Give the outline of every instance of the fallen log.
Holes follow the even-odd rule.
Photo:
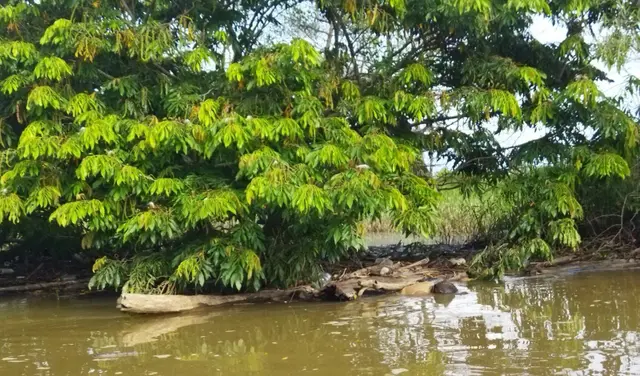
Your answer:
[[[61,281],[41,283],[36,283],[21,285],[2,287],[0,289],[0,294],[4,293],[15,292],[26,292],[31,291],[44,290],[56,288],[82,288],[87,286],[89,280],[71,280],[69,281]]]
[[[174,313],[186,311],[201,307],[206,307],[219,306],[242,302],[287,301],[298,297],[305,298],[309,298],[316,295],[318,291],[309,286],[304,286],[285,290],[265,290],[254,293],[227,295],[159,295],[141,294],[123,293],[118,300],[117,308],[124,312],[141,313]]]
[[[354,300],[362,296],[365,292],[372,293],[376,293],[401,292],[407,288],[422,283],[428,284],[431,286],[443,281],[461,281],[469,279],[465,273],[455,273],[451,276],[447,278],[444,277],[426,280],[431,274],[430,269],[423,269],[422,271],[411,274],[407,274],[400,276],[393,276],[358,278],[331,282],[325,287],[324,291],[330,291],[337,298],[341,300]]]
[[[414,276],[393,281],[387,280],[375,279],[363,280],[359,282],[360,287],[382,291],[391,292],[396,291],[400,291],[406,287],[417,283],[425,277],[418,274],[418,276]]]
[[[372,276],[379,276],[392,275],[397,276],[400,274],[415,268],[425,266],[430,262],[429,258],[425,258],[423,259],[405,266],[400,263],[395,263],[391,261],[384,262],[363,268],[355,271],[345,276],[344,275],[338,280],[346,280],[364,278]],[[386,274],[380,272],[385,268],[389,269]]]
[[[366,294],[397,292],[431,277],[444,277],[442,272],[428,267],[429,259],[425,259],[406,265],[402,263],[394,263],[389,260],[348,273],[344,273],[338,280],[331,281],[319,290],[306,286],[285,290],[265,290],[255,293],[228,295],[152,295],[123,293],[118,300],[117,308],[124,312],[141,313],[174,313],[186,311],[205,306],[219,306],[243,302],[275,301],[323,299],[330,300],[354,300]],[[390,273],[383,276],[374,274],[382,267],[390,269]],[[454,271],[453,278],[439,278],[439,280],[454,280],[459,278]],[[433,279],[430,283],[437,283]]]

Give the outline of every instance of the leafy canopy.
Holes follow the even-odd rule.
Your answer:
[[[321,261],[335,261],[362,247],[360,222],[390,213],[399,231],[431,235],[437,214],[434,209],[439,195],[434,181],[419,173],[424,151],[452,160],[457,175],[492,182],[507,179],[514,202],[522,203],[534,191],[539,205],[518,210],[509,242],[548,255],[550,242],[574,247],[581,241],[574,228],[582,210],[573,193],[579,177],[624,178],[637,148],[637,125],[628,111],[599,91],[594,82],[605,76],[591,64],[597,56],[616,66],[638,41],[619,34],[633,27],[611,21],[622,14],[638,17],[623,1],[353,0],[169,1],[10,0],[0,8],[0,116],[3,176],[0,209],[3,231],[22,237],[43,218],[63,229],[70,229],[78,244],[99,254],[91,284],[144,292],[172,292],[213,282],[238,289],[267,285],[291,285],[314,277]],[[536,16],[546,16],[568,27],[567,39],[559,45],[543,45],[532,38],[528,28]],[[495,140],[498,133],[536,127],[547,130],[545,137],[506,151]],[[611,39],[600,44],[588,44],[585,33],[596,23],[612,31]],[[515,173],[542,162],[551,167],[542,177]],[[626,47],[612,56],[611,43]],[[286,25],[282,21],[290,16],[297,20]]]

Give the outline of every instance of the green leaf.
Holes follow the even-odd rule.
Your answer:
[[[7,220],[15,224],[19,222],[25,210],[24,204],[18,195],[14,193],[3,193],[0,197],[0,221],[5,222],[3,221]]]
[[[0,91],[6,95],[10,95],[31,83],[32,79],[29,75],[19,74],[14,74],[7,77],[0,82]]]
[[[50,108],[56,110],[58,110],[62,108],[64,104],[64,98],[59,94],[55,90],[48,86],[37,86],[32,89],[28,96],[26,109],[30,110],[36,107],[45,108],[43,109]]]
[[[549,227],[552,238],[554,242],[561,245],[566,246],[573,249],[577,247],[581,240],[581,238],[576,228],[575,222],[572,219],[566,218],[564,219],[557,220],[549,223]]]
[[[93,198],[92,200],[69,202],[58,207],[51,215],[49,219],[50,221],[55,222],[63,228],[72,224],[75,225],[81,221],[96,216],[102,216],[106,215],[108,211],[104,203]]]
[[[72,71],[71,68],[65,61],[58,57],[51,56],[42,58],[35,67],[34,74],[36,78],[44,78],[55,81],[58,81],[65,77],[72,75]]]
[[[630,175],[630,169],[627,163],[620,155],[612,153],[601,153],[592,155],[584,167],[584,172],[589,176],[601,177],[618,176],[616,177],[624,178]]]
[[[304,214],[308,213],[313,209],[320,215],[324,214],[326,210],[331,210],[332,206],[329,198],[326,192],[321,188],[311,184],[304,184],[294,191],[292,204],[296,210]]]

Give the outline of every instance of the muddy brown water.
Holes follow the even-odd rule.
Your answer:
[[[599,374],[611,375],[640,374],[640,270],[624,270],[507,281],[503,284],[476,284],[462,290],[468,294],[419,298],[396,296],[368,298],[352,303],[304,303],[237,306],[173,316],[132,316],[115,311],[113,298],[63,300],[28,298],[0,299],[0,375],[167,375],[190,376],[213,375],[488,375],[576,375]]]

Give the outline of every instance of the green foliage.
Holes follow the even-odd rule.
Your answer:
[[[66,226],[72,224],[76,224],[90,217],[104,216],[108,213],[104,203],[98,200],[94,199],[92,200],[68,202],[57,208],[51,215],[50,220],[55,221],[62,226]]]
[[[590,157],[584,167],[584,171],[588,176],[607,177],[612,175],[622,178],[629,176],[630,170],[626,161],[620,155],[612,153],[604,153],[600,154],[596,154]]]
[[[0,83],[0,91],[6,95],[10,95],[15,92],[22,88],[31,82],[31,77],[27,75],[21,74],[14,74],[7,77]]]
[[[49,80],[58,81],[64,77],[69,76],[73,73],[70,67],[65,61],[58,57],[43,57],[37,64],[34,69],[34,74],[37,79],[44,78]]]
[[[553,4],[543,1],[446,0],[435,4],[407,0],[373,1],[320,1],[313,9],[303,0],[244,0],[212,6],[208,1],[98,2],[29,2],[10,0],[0,7],[0,116],[3,174],[0,201],[0,231],[22,239],[44,218],[79,247],[98,254],[91,286],[124,288],[130,291],[170,293],[226,287],[240,289],[293,285],[319,274],[321,262],[334,262],[363,247],[359,222],[388,215],[398,231],[429,236],[438,230],[438,184],[419,172],[423,152],[435,153],[451,162],[463,194],[492,185],[501,201],[512,209],[495,220],[501,251],[482,256],[502,270],[518,267],[530,257],[551,257],[550,246],[577,247],[581,238],[576,226],[585,214],[578,195],[583,183],[626,178],[637,154],[638,123],[615,99],[604,96],[594,83],[605,76],[589,63],[595,56],[616,65],[625,59],[609,46],[617,45],[628,51],[635,47],[634,23],[614,22],[617,16],[637,14],[616,0],[606,7],[586,0]],[[571,30],[560,46],[542,45],[529,35],[531,20],[544,14]],[[322,25],[302,25],[302,33],[284,36],[275,15],[296,12],[305,6]],[[545,131],[545,137],[509,150],[499,146],[495,138],[500,132],[536,127]],[[612,32],[610,40],[590,43],[583,33],[598,22]],[[327,43],[306,37],[308,30],[333,30]],[[61,243],[59,237],[47,235],[52,247]],[[594,131],[584,137],[581,126]]]
[[[0,214],[3,220],[7,220],[13,223],[17,223],[22,215],[24,211],[24,205],[22,201],[18,195],[13,193],[11,194],[4,194],[0,199]]]
[[[45,109],[50,108],[54,110],[58,110],[62,108],[64,99],[61,95],[49,86],[37,86],[30,92],[27,101],[27,110],[36,109],[34,108],[39,107]]]

